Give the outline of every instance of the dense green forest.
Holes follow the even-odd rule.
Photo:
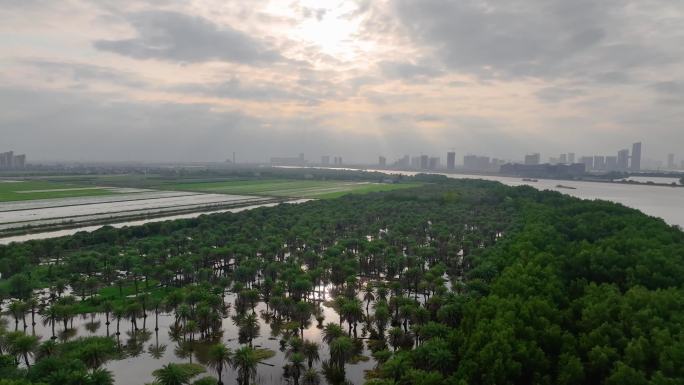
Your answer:
[[[365,375],[368,384],[616,384],[684,384],[684,232],[632,209],[603,201],[585,201],[529,187],[507,187],[495,182],[417,176],[423,187],[228,213],[120,229],[109,228],[62,238],[0,246],[0,293],[7,299],[1,309],[7,322],[0,326],[0,384],[110,384],[116,375],[105,368],[107,362],[131,355],[118,338],[125,331],[134,338],[148,329],[156,331],[159,314],[172,314],[174,322],[168,332],[181,350],[204,351],[197,363],[171,363],[150,368],[157,384],[234,383],[223,374],[233,369],[239,385],[254,383],[262,365],[276,353],[252,344],[259,335],[259,316],[275,328],[286,358],[278,364],[286,381],[295,384],[345,384],[348,369],[370,357],[374,365]],[[68,338],[78,314],[104,315],[113,336]],[[229,318],[239,329],[239,341],[225,341],[223,320]],[[36,321],[46,324],[51,333],[35,337],[31,331]],[[321,341],[306,340],[304,329],[320,327]],[[325,319],[322,307],[331,307],[339,317]],[[265,302],[266,310],[257,315],[254,307]],[[123,319],[132,330],[118,330]]]

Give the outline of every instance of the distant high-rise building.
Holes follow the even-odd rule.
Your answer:
[[[472,171],[486,171],[490,169],[491,165],[489,157],[484,156],[470,155],[465,155],[464,158],[464,169]]]
[[[628,149],[625,149],[618,151],[617,158],[617,169],[621,171],[624,171],[628,169],[629,163],[629,151]]]
[[[427,169],[428,169],[429,163],[429,157],[426,155],[421,155],[420,158],[420,168],[424,170]]]
[[[330,163],[330,157],[329,155],[325,155],[321,157],[321,164],[324,166],[328,166]]]
[[[670,153],[669,155],[668,153],[668,169],[675,169],[675,163],[674,154]]]
[[[454,170],[455,168],[455,152],[448,152],[447,155],[447,169],[450,170]]]
[[[568,163],[567,154],[563,153],[564,154],[560,154],[559,161],[562,164],[566,164]]]
[[[594,169],[597,170],[604,170],[606,169],[605,165],[606,166],[605,156],[599,155],[595,155],[594,158]]]
[[[409,155],[403,155],[405,156],[401,158],[396,161],[394,165],[399,168],[408,168],[410,165],[410,159]]]
[[[9,169],[13,168],[13,160],[14,158],[13,151],[7,151],[9,152],[0,153],[0,168]]]
[[[605,169],[609,171],[614,171],[618,170],[617,156],[606,156],[605,159]]]
[[[637,171],[641,170],[642,145],[641,141],[633,144],[632,149],[631,159],[631,163],[630,167],[632,171]]]
[[[440,162],[440,158],[438,157],[430,157],[429,160],[428,168],[431,170],[436,170],[438,167],[439,169]]]
[[[420,156],[416,156],[411,158],[411,168],[414,169],[420,169]]]
[[[590,156],[582,156],[584,157],[580,157],[579,162],[580,163],[584,164],[586,170],[590,170],[594,168],[594,158]]]
[[[539,153],[535,153],[533,154],[529,154],[525,156],[525,162],[523,162],[527,165],[531,165],[540,164],[540,155]]]
[[[386,167],[386,158],[383,156],[379,156],[378,165],[381,167]]]
[[[575,153],[568,153],[568,158],[567,160],[569,164],[574,164],[575,162]]]
[[[25,167],[26,155],[22,154],[18,155],[14,155],[14,151],[7,151],[9,152],[0,153],[0,169],[20,169]]]

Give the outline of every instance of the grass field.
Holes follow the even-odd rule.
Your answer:
[[[333,181],[282,180],[238,180],[234,181],[208,182],[167,184],[162,188],[186,191],[229,194],[272,196],[293,197],[327,199],[334,198],[351,193],[366,193],[416,187],[421,184],[416,183],[394,184]]]
[[[109,195],[114,193],[112,191],[105,188],[64,183],[60,183],[44,181],[19,181],[13,182],[2,181],[0,184],[0,202],[29,200],[72,197],[95,196]]]

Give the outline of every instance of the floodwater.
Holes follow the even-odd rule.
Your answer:
[[[201,344],[196,347],[194,353],[190,355],[178,349],[179,344],[170,337],[169,330],[174,321],[173,314],[159,314],[159,331],[155,333],[155,319],[154,312],[148,312],[146,318],[137,320],[138,327],[147,331],[136,334],[131,333],[131,322],[121,318],[119,343],[127,354],[126,358],[108,362],[104,367],[113,373],[116,385],[131,385],[151,383],[153,379],[152,371],[168,363],[203,363],[203,350]],[[289,384],[283,376],[283,365],[287,363],[284,350],[281,350],[282,333],[273,321],[269,319],[266,304],[261,301],[255,309],[260,325],[260,335],[252,341],[255,348],[266,348],[277,352],[275,356],[258,365],[256,383],[265,385]],[[110,315],[111,324],[107,326],[104,314],[87,314],[75,318],[73,324],[75,331],[68,334],[69,339],[87,336],[111,336],[116,339],[116,320]],[[321,341],[322,331],[313,315],[308,326],[304,331],[303,339],[319,343],[320,362],[314,363],[314,367],[320,372],[322,383],[326,383],[321,370],[321,363],[330,357],[327,344]],[[363,355],[369,357],[369,360],[345,365],[346,377],[353,384],[364,384],[364,370],[373,369],[375,363],[365,345]],[[230,314],[222,323],[224,333],[221,341],[226,343],[233,352],[241,346],[238,341],[238,329],[231,318],[235,313],[231,305]],[[40,316],[36,316],[37,325],[32,329],[30,313],[27,317],[28,328],[25,333],[34,333],[44,341],[51,337],[51,325],[43,325]],[[333,309],[319,302],[325,318],[323,325],[330,323],[339,323],[339,317]],[[225,368],[223,374],[223,380],[227,385],[236,383],[237,373],[231,368]],[[56,325],[56,333],[60,339],[65,336],[62,325],[59,321]],[[328,295],[330,287],[319,287],[324,299],[331,299]],[[225,298],[226,303],[234,304],[236,294],[228,293]],[[5,315],[8,329],[14,330],[14,319]],[[216,373],[209,368],[205,374],[216,377]],[[363,324],[358,324],[359,337],[362,337]],[[23,330],[23,325],[20,319],[19,330]],[[347,324],[343,323],[343,329],[347,330]]]
[[[87,222],[97,220],[110,219],[154,213],[160,213],[224,206],[228,204],[246,204],[267,200],[268,198],[249,196],[216,194],[157,192],[149,194],[142,193],[102,198],[67,198],[67,200],[56,200],[28,202],[12,202],[0,204],[0,230],[16,228],[27,226],[42,226],[54,224]]]
[[[170,220],[194,218],[204,215],[228,212],[236,213],[242,211],[262,207],[270,207],[275,206],[281,203],[290,203],[292,204],[308,202],[311,199],[296,199],[290,201],[267,203],[243,206],[234,208],[206,211],[159,217],[130,221],[109,224],[107,225],[115,228],[119,228],[142,225],[146,223],[166,221]],[[4,245],[16,242],[24,242],[30,240],[35,240],[53,238],[72,235],[82,231],[91,232],[96,230],[106,225],[99,225],[85,226],[60,230],[20,235],[0,238],[0,245]]]

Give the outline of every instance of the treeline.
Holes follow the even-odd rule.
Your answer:
[[[659,220],[613,203],[582,201],[551,192],[539,192],[530,188],[521,187],[509,192],[522,209],[519,227],[495,246],[487,249],[473,259],[473,267],[467,274],[467,292],[463,295],[448,295],[440,309],[450,308],[449,326],[432,335],[415,349],[406,349],[396,354],[380,368],[380,379],[372,380],[373,384],[607,384],[613,385],[680,384],[684,383],[684,256],[684,233]]]

